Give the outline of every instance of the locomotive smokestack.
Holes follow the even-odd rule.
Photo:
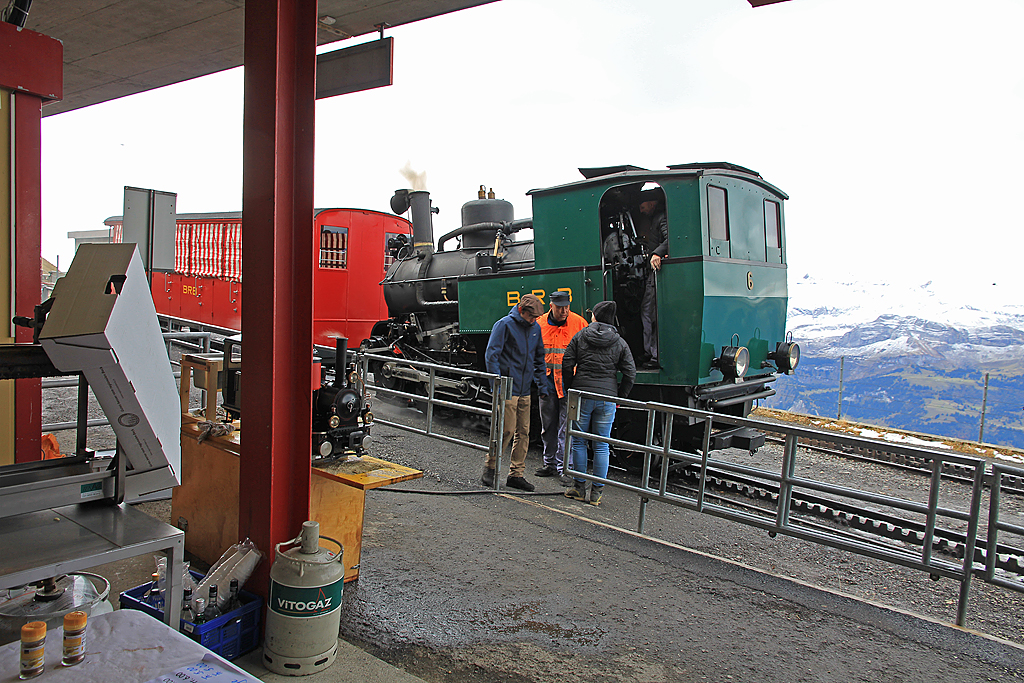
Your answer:
[[[423,254],[432,254],[434,250],[434,241],[432,223],[432,214],[438,213],[438,209],[431,207],[429,192],[417,190],[400,189],[396,191],[390,202],[392,210],[397,214],[402,214],[411,208],[412,214],[411,218],[413,226],[413,242],[415,250]]]
[[[425,253],[434,253],[434,239],[432,223],[432,214],[438,211],[431,207],[430,196],[427,191],[414,191],[409,193],[412,216],[413,230],[413,245],[415,250]]]

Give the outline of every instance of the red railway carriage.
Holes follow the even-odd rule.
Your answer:
[[[313,343],[333,346],[332,337],[346,337],[356,342],[369,337],[373,324],[388,317],[380,284],[393,258],[386,252],[389,237],[411,234],[411,224],[402,218],[370,209],[315,209],[313,229]],[[242,269],[241,264],[242,227],[240,212],[177,214],[174,271],[152,272],[152,291],[157,313],[234,330],[241,330]],[[121,242],[122,216],[112,216],[104,222],[111,230],[111,242]]]

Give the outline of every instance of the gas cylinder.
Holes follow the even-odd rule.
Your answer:
[[[270,571],[270,585],[263,659],[267,669],[278,674],[297,676],[316,673],[330,666],[336,658],[339,632],[344,578],[343,547],[338,541],[323,536],[340,548],[336,554],[320,546],[319,522],[306,521],[298,538],[275,545],[275,559]],[[284,546],[297,546],[286,551],[281,551]]]

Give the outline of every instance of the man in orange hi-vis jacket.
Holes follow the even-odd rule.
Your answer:
[[[566,291],[556,291],[549,296],[550,310],[539,319],[545,351],[547,396],[541,396],[539,409],[542,428],[541,432],[543,444],[543,466],[534,473],[539,477],[561,476],[562,486],[570,486],[572,479],[563,475],[563,465],[566,435],[566,407],[567,401],[562,384],[562,357],[569,342],[575,334],[588,325],[585,319],[569,310],[570,297]]]

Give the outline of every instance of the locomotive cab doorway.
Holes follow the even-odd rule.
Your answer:
[[[600,208],[604,291],[616,302],[619,333],[628,344],[638,370],[649,355],[645,349],[642,308],[648,278],[651,273],[651,255],[661,241],[655,221],[658,212],[667,215],[664,191],[656,182],[636,183],[611,188],[601,197]],[[659,202],[655,212],[646,214],[641,211],[641,204],[653,197]]]

